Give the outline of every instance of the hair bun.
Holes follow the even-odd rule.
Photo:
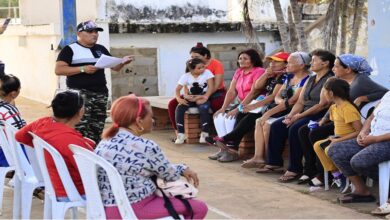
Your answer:
[[[196,47],[199,48],[204,47],[202,42],[197,42]]]

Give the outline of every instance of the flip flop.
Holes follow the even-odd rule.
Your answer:
[[[284,174],[280,177],[278,179],[279,182],[284,183],[289,183],[294,181],[298,179],[299,179],[299,174],[288,174],[286,173]]]
[[[284,168],[282,167],[276,167],[276,166],[274,167],[267,165],[262,168],[256,171],[256,173],[282,173],[284,172]]]
[[[244,161],[241,165],[242,168],[263,168],[265,166],[265,162],[261,162],[250,160],[248,161]]]
[[[387,203],[385,203],[379,207],[378,207],[372,211],[371,210],[371,214],[380,215],[385,215],[390,214],[390,204],[386,202]]]
[[[302,175],[298,180],[297,184],[299,184],[299,185],[308,183],[310,181],[310,177],[306,175]]]
[[[376,200],[376,198],[372,195],[360,195],[352,193],[339,197],[337,200],[341,203],[362,203],[375,202]]]

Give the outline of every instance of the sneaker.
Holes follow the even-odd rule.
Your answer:
[[[238,154],[238,147],[234,146],[233,142],[229,142],[225,141],[222,139],[221,141],[219,140],[216,141],[216,146],[223,150],[229,151],[232,154]]]
[[[341,192],[343,194],[347,192],[350,186],[349,179],[347,179],[343,174],[340,179],[341,179],[340,193]]]
[[[177,136],[175,143],[176,144],[184,144],[184,143],[186,139],[185,134],[183,133],[178,133]]]
[[[331,187],[334,185],[336,185],[339,189],[341,187],[342,183],[341,178],[334,178],[332,182]]]
[[[208,135],[205,139],[206,143],[213,146],[215,145],[215,141],[213,137],[209,136]]]
[[[202,144],[207,143],[206,138],[207,137],[209,137],[209,133],[205,132],[201,132],[199,140],[199,144],[200,142]]]
[[[213,160],[217,160],[221,157],[223,157],[221,156],[225,153],[224,152],[223,150],[219,150],[218,152],[212,155],[208,156],[209,159]]]

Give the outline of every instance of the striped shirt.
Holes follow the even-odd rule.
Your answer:
[[[26,124],[25,120],[21,118],[21,116],[19,110],[13,105],[2,100],[0,100],[0,120],[6,121],[7,122],[16,128],[19,129],[25,126]]]
[[[94,65],[100,57],[103,54],[111,56],[109,52],[103,45],[97,44],[90,48],[83,46],[77,42],[69,45],[63,48],[58,56],[57,61],[61,61],[66,62],[69,66],[74,67],[79,67],[87,65]],[[93,74],[81,73],[67,77],[66,83],[69,88],[77,89],[79,90],[84,89],[95,92],[100,92],[107,93],[106,80],[104,72],[104,69],[99,69]]]

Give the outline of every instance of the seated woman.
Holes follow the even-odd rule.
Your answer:
[[[363,175],[376,180],[378,179],[378,164],[390,160],[390,104],[390,92],[387,92],[381,100],[379,105],[375,109],[373,113],[365,122],[362,129],[356,138],[333,144],[328,151],[329,156],[346,177],[347,176],[356,189],[352,193],[344,195],[338,198],[339,201],[343,203],[364,202],[374,202],[375,198],[370,192],[365,183],[359,175]]]
[[[263,64],[261,60],[260,56],[257,51],[253,49],[249,49],[241,52],[238,56],[238,63],[239,67],[236,71],[231,82],[230,87],[225,98],[223,106],[218,111],[214,113],[214,118],[218,116],[219,114],[223,114],[225,118],[235,117],[236,121],[234,127],[237,127],[238,123],[248,114],[238,111],[238,106],[231,110],[225,115],[225,112],[230,104],[238,97],[238,100],[241,102],[245,99],[250,92],[253,85],[259,77],[263,75],[265,71],[262,67]],[[217,160],[221,162],[228,162],[239,159],[237,154],[229,154],[221,150],[213,155],[209,156],[209,159]],[[237,143],[239,143],[244,133],[237,136],[227,137],[226,141],[230,142],[233,141],[238,147]],[[221,124],[214,119],[214,124],[217,129],[218,137],[225,138],[226,133],[218,132],[218,127],[225,127],[225,124]],[[231,131],[227,131],[228,134]],[[212,141],[211,144],[215,144]]]
[[[214,79],[211,94],[213,94],[209,97],[210,105],[211,109],[215,112],[220,109],[223,103],[226,93],[224,81],[224,67],[220,61],[211,57],[211,54],[209,49],[203,46],[202,42],[198,42],[197,45],[191,48],[190,53],[192,59],[195,58],[201,59],[205,65],[205,68],[210,71],[214,75]],[[175,97],[169,102],[168,107],[168,111],[170,120],[173,127],[177,134],[177,130],[175,118],[176,114],[175,110],[179,103]]]
[[[14,104],[15,100],[19,95],[21,86],[20,81],[16,76],[10,75],[5,75],[0,78],[0,120],[5,121],[17,129],[19,129],[26,125],[25,119],[22,119],[20,113],[18,109]],[[2,150],[0,148],[0,166],[5,167],[9,166],[9,165]]]
[[[122,177],[125,187],[128,199],[136,215],[140,219],[154,219],[169,216],[168,210],[164,207],[164,199],[155,195],[156,186],[152,179],[155,175],[167,181],[173,181],[177,180],[182,176],[193,182],[196,188],[199,184],[197,174],[185,165],[181,164],[174,165],[169,162],[158,145],[151,140],[141,137],[144,134],[150,133],[152,129],[153,119],[153,113],[150,105],[147,100],[131,95],[121,97],[114,102],[111,109],[111,116],[113,121],[113,125],[103,133],[103,140],[100,142],[95,150],[97,154],[104,158],[116,168]],[[111,187],[105,172],[99,169],[99,184],[104,205],[107,219],[122,219],[111,190]],[[192,207],[194,219],[202,219],[206,216],[207,210],[207,206],[203,202],[193,199],[188,200]],[[175,198],[170,198],[174,208],[179,215],[184,215],[185,219],[189,219],[191,214],[180,200]]]
[[[368,102],[379,100],[387,91],[387,89],[373,81],[369,76],[372,70],[367,61],[363,57],[350,54],[344,54],[337,57],[334,64],[333,71],[336,77],[347,81],[350,86],[350,97],[352,102],[360,108]],[[306,124],[299,129],[299,137],[301,142],[301,146],[304,153],[305,162],[304,167],[304,174],[302,183],[306,182],[311,179],[312,180],[308,183],[313,186],[318,186],[323,185],[323,168],[315,155],[313,148],[314,143],[327,137],[334,134],[334,123],[330,122],[324,123],[329,119],[329,114],[326,114],[319,122],[319,127],[310,130]]]
[[[241,166],[244,168],[262,168],[265,164],[265,160],[264,156],[266,151],[265,146],[267,146],[270,126],[270,124],[266,122],[271,118],[277,118],[288,114],[292,107],[297,101],[303,86],[308,78],[310,65],[309,65],[311,58],[306,52],[294,52],[288,57],[286,70],[289,74],[287,78],[284,81],[283,86],[279,90],[275,98],[274,107],[266,111],[260,118],[256,120],[255,137],[255,153],[252,158],[244,162]],[[270,67],[274,70],[276,66],[285,66],[284,62],[274,60],[271,55],[270,59],[272,59]]]
[[[321,89],[328,78],[333,76],[333,72],[331,70],[332,64],[334,63],[335,57],[332,53],[322,50],[317,50],[312,53],[312,63],[318,62],[323,66],[328,67],[320,70],[322,71],[317,71],[315,75],[309,77],[304,86],[296,104],[293,107],[290,113],[285,117],[278,119],[271,125],[270,132],[267,156],[267,165],[257,172],[271,172],[275,171],[279,172],[282,167],[283,169],[283,161],[282,154],[286,139],[288,139],[290,151],[289,152],[289,165],[287,171],[279,179],[280,182],[290,182],[299,178],[300,174],[302,171],[302,152],[299,139],[298,138],[298,130],[302,125],[306,124],[311,120],[316,120],[322,117],[325,113],[329,105],[329,104],[326,100],[320,101]],[[320,52],[323,56],[314,55]]]
[[[95,144],[92,140],[83,137],[75,128],[81,119],[84,113],[84,99],[77,90],[69,90],[57,94],[52,101],[51,105],[53,112],[53,116],[45,117],[39,119],[27,125],[18,131],[15,136],[17,141],[30,146],[33,146],[31,135],[27,132],[33,132],[54,147],[62,156],[66,164],[73,181],[80,195],[84,196],[85,192],[79,172],[71,150],[68,148],[69,144],[75,144],[92,151]],[[46,163],[53,187],[58,201],[69,201],[68,197],[51,156],[45,157]]]
[[[350,91],[350,85],[344,80],[333,77],[328,79],[324,86],[324,94],[329,101],[333,103],[329,109],[330,117],[329,119],[334,122],[334,131],[335,135],[330,136],[327,138],[316,142],[313,147],[326,172],[331,172],[333,177],[333,182],[339,187],[341,192],[345,192],[348,188],[345,177],[340,173],[338,168],[334,164],[332,160],[327,155],[327,151],[333,144],[356,137],[359,133],[362,127],[361,119],[359,110],[356,105],[351,102],[349,97]]]

